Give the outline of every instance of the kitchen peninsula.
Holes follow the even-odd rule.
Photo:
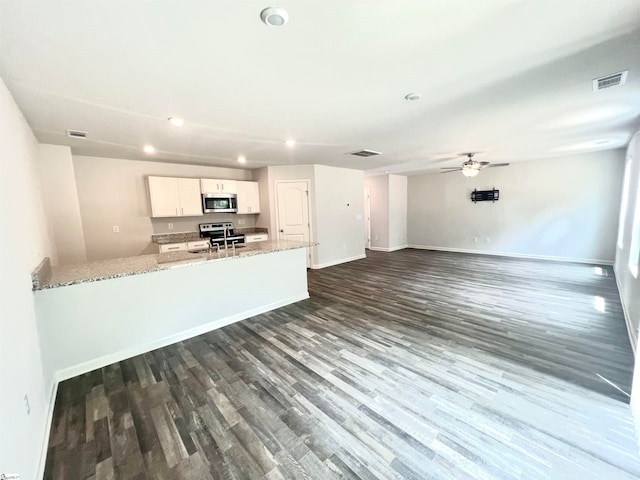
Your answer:
[[[44,365],[51,377],[58,381],[171,344],[273,309],[308,298],[306,271],[306,249],[312,245],[297,241],[274,240],[248,244],[240,248],[217,251],[165,253],[50,267],[44,261],[34,282],[34,295],[39,330],[48,341],[42,345]]]

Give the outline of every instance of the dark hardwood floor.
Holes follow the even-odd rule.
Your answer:
[[[104,368],[59,384],[47,460],[45,479],[378,479],[640,479],[640,459],[626,393],[630,391],[633,361],[612,269],[605,267],[405,249],[394,253],[369,252],[366,259],[309,273],[310,299]]]

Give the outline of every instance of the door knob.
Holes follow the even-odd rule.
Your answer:
[[[282,233],[284,233],[284,230],[282,229],[279,231]]]

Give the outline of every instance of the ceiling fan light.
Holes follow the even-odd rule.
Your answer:
[[[461,170],[463,175],[467,177],[474,177],[478,175],[479,171],[478,169],[474,168],[464,168]]]

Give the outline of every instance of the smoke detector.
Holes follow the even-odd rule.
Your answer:
[[[262,21],[268,26],[274,27],[278,27],[282,26],[286,24],[288,20],[288,13],[283,9],[276,7],[270,7],[263,9],[260,15]]]

